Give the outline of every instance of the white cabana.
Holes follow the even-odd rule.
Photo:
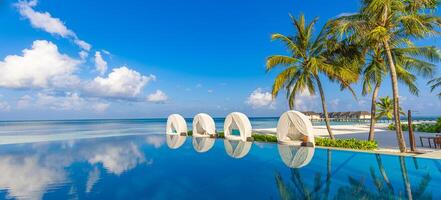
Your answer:
[[[251,148],[252,144],[252,142],[246,142],[239,140],[229,140],[225,139],[224,142],[224,146],[227,153],[230,157],[237,158],[239,159],[242,158],[248,154]]]
[[[215,140],[214,138],[202,137],[193,137],[192,142],[193,146],[195,150],[196,151],[200,153],[206,152],[208,151],[214,146]]]
[[[183,135],[187,135],[187,125],[185,120],[181,115],[177,114],[173,114],[168,117],[167,122],[166,130],[166,134]]]
[[[305,166],[309,164],[312,159],[314,155],[315,149],[314,147],[306,147],[291,145],[278,144],[278,150],[282,160],[284,164],[291,168],[300,168]]]
[[[208,114],[202,113],[200,113],[195,116],[193,120],[193,137],[212,137],[216,135],[215,123],[212,117],[211,118]]]
[[[300,112],[296,111],[288,111],[283,113],[278,122],[277,129],[277,138],[279,143],[286,144],[301,144],[306,137],[307,142],[312,144],[314,147],[314,140],[313,129],[312,124],[308,117]]]
[[[175,134],[166,134],[166,142],[168,147],[172,149],[176,149],[180,147],[185,143],[186,137],[187,136],[183,136]]]
[[[237,112],[233,112],[228,115],[225,120],[224,125],[224,135],[226,139],[230,140],[234,140],[249,141],[251,138],[252,127],[250,122],[248,118],[245,114]]]

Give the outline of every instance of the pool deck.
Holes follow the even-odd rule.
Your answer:
[[[421,147],[420,136],[434,136],[437,134],[431,133],[415,132],[415,137],[418,154],[412,153],[400,153],[398,147],[396,140],[396,136],[395,131],[388,130],[386,124],[379,124],[375,130],[375,139],[378,141],[379,149],[375,151],[362,151],[366,152],[388,154],[408,156],[413,156],[438,159],[441,159],[441,149],[429,148],[427,140],[423,140],[423,145]],[[369,125],[334,125],[331,127],[336,138],[354,138],[362,140],[368,139]],[[315,133],[316,137],[328,137],[328,133],[325,126],[314,126]],[[252,132],[263,134],[276,134],[276,128],[271,128],[269,129],[256,129]],[[409,137],[408,132],[404,131],[404,135],[406,142],[408,149],[409,147]]]

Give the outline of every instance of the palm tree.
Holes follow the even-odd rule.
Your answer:
[[[354,47],[342,43],[338,43],[336,39],[328,37],[325,28],[314,38],[314,26],[317,21],[317,18],[310,23],[306,24],[304,15],[300,15],[299,19],[290,16],[296,31],[296,34],[292,36],[286,36],[278,33],[272,35],[272,40],[280,40],[286,47],[291,55],[274,55],[267,58],[266,67],[267,72],[272,70],[277,66],[285,67],[283,71],[279,73],[274,82],[272,90],[273,99],[275,98],[282,89],[286,89],[288,101],[290,109],[294,109],[296,94],[308,91],[310,95],[315,95],[317,86],[321,98],[322,108],[324,113],[326,125],[330,138],[334,139],[330,126],[328,113],[324,91],[319,74],[326,76],[332,81],[338,81],[342,89],[349,88],[350,84],[358,80],[358,72],[354,72],[354,67],[357,59],[352,59],[359,54],[354,53]]]
[[[387,96],[380,98],[380,99],[376,104],[378,107],[376,114],[376,118],[377,120],[383,117],[385,117],[390,120],[392,119],[394,114],[394,110],[393,103],[389,96]],[[406,115],[405,114],[400,107],[399,111],[401,116],[402,115]]]
[[[435,47],[415,47],[407,47],[393,48],[392,50],[396,63],[398,80],[405,85],[406,85],[411,93],[417,96],[419,95],[419,90],[415,84],[416,78],[413,72],[424,77],[432,76],[432,73],[435,65],[424,60],[433,61],[439,61],[440,58]],[[362,72],[363,78],[363,87],[362,94],[365,95],[369,94],[372,90],[372,85],[374,85],[371,103],[371,116],[370,129],[368,139],[370,141],[374,140],[374,135],[375,125],[377,118],[375,115],[376,111],[376,103],[378,94],[380,87],[388,72],[389,72],[385,61],[387,59],[385,54],[380,47],[376,46],[373,48],[366,44],[366,48],[373,50],[367,51],[367,59]],[[404,47],[406,44],[402,44]],[[419,59],[424,58],[425,60]]]
[[[433,92],[436,88],[441,87],[441,77],[437,78],[436,78],[428,82],[428,84],[432,85],[431,86],[431,92]],[[441,99],[441,92],[437,94],[440,99]]]
[[[337,25],[335,31],[350,38],[363,38],[376,46],[380,46],[385,53],[392,83],[393,101],[393,112],[396,129],[396,134],[400,151],[402,152],[406,151],[406,146],[400,124],[398,78],[398,72],[396,60],[394,59],[393,48],[395,48],[403,42],[410,42],[409,38],[423,38],[428,35],[438,34],[437,30],[440,26],[441,22],[441,18],[433,14],[438,5],[438,0],[362,0],[362,5],[359,13],[354,15],[341,17],[335,21]]]

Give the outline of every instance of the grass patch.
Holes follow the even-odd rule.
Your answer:
[[[376,141],[369,141],[354,139],[355,138],[349,139],[337,139],[333,140],[328,138],[315,138],[315,142],[317,146],[328,147],[347,148],[347,149],[368,150],[373,150],[378,149],[378,145]]]

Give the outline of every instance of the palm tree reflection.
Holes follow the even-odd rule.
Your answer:
[[[432,199],[432,193],[427,191],[431,178],[429,173],[423,176],[419,184],[415,184],[416,187],[412,187],[411,181],[406,166],[406,159],[403,157],[398,157],[398,161],[401,171],[401,180],[397,177],[393,180],[401,181],[404,185],[404,191],[397,190],[400,185],[393,185],[387,174],[380,155],[376,153],[375,157],[377,164],[379,173],[371,166],[369,170],[371,179],[373,183],[373,187],[366,183],[366,177],[356,178],[349,175],[347,180],[337,181],[338,185],[332,185],[335,192],[333,196],[329,196],[331,190],[332,172],[332,151],[327,149],[327,172],[326,179],[323,180],[321,172],[315,172],[313,184],[306,184],[307,180],[311,178],[311,174],[301,173],[299,168],[291,168],[291,174],[290,183],[285,182],[281,173],[277,171],[275,176],[276,184],[281,199],[285,200],[292,199],[306,199],[310,200],[319,199],[375,199],[379,200],[396,199]]]

